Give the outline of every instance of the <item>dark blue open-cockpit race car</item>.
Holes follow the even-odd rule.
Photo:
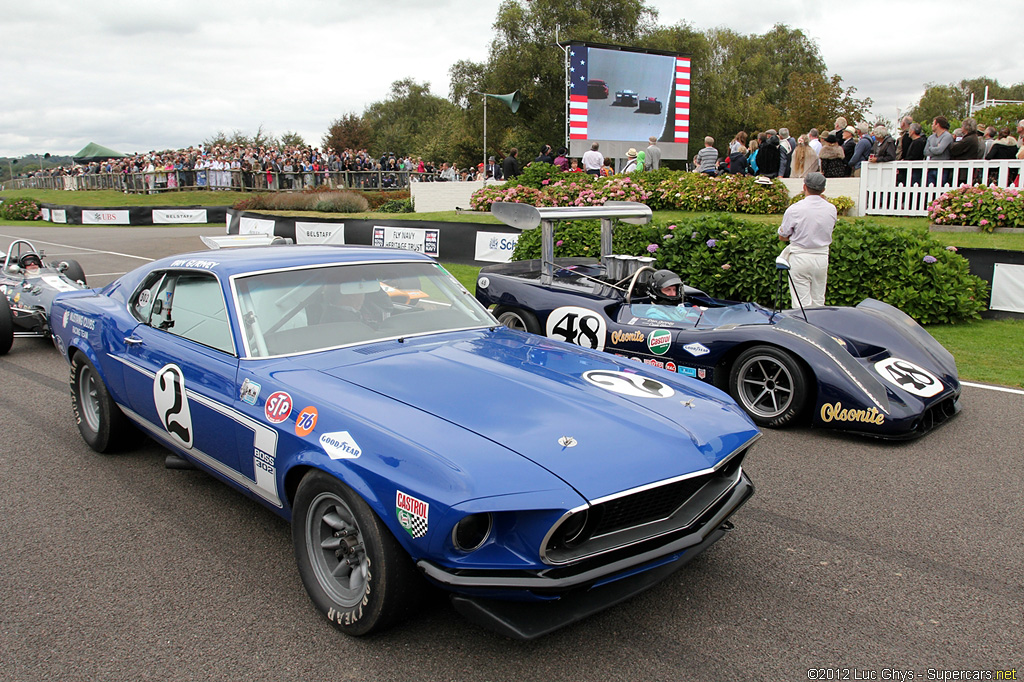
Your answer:
[[[542,228],[542,259],[484,266],[477,281],[477,298],[508,326],[624,357],[702,380],[729,392],[760,427],[780,427],[802,419],[814,426],[894,439],[917,437],[958,413],[960,388],[954,358],[915,321],[895,307],[870,298],[853,307],[819,307],[803,310],[774,310],[756,304],[715,299],[697,288],[681,286],[680,301],[669,305],[652,295],[654,279],[653,259],[611,255],[613,219],[639,224],[650,221],[651,210],[641,203],[609,202],[604,207],[536,208],[525,204],[497,203],[491,206],[494,216],[519,229]],[[601,259],[553,259],[555,223],[574,219],[602,219]]]
[[[456,608],[468,618],[512,637],[536,637],[631,596],[664,578],[723,536],[731,527],[730,517],[754,492],[741,464],[760,431],[730,397],[713,387],[612,356],[505,328],[432,258],[409,252],[371,247],[270,246],[201,252],[158,260],[100,289],[62,294],[52,305],[51,324],[57,345],[69,361],[73,412],[84,440],[100,453],[126,445],[134,425],[171,450],[168,466],[195,466],[289,519],[300,576],[316,608],[342,631],[357,636],[381,629],[405,614],[429,582],[450,592]]]

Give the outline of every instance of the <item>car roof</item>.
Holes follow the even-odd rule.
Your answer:
[[[274,268],[299,267],[324,263],[353,263],[370,261],[389,262],[413,260],[431,262],[431,257],[419,253],[397,249],[355,245],[280,245],[230,248],[207,250],[185,253],[162,259],[151,264],[151,269],[172,268],[182,268],[213,272],[226,277]]]

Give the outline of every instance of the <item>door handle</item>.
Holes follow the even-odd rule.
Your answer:
[[[130,336],[124,338],[125,343],[130,346],[132,345],[141,344],[143,341],[143,339],[134,336]]]

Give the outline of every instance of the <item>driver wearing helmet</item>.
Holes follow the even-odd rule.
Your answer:
[[[670,270],[664,269],[655,272],[647,286],[647,292],[651,299],[650,303],[635,304],[631,306],[631,314],[650,319],[677,322],[686,322],[695,319],[699,319],[700,311],[690,306],[683,306],[683,282],[677,274]]]
[[[28,253],[21,257],[20,262],[21,268],[31,273],[37,272],[42,266],[41,258],[36,253]]]

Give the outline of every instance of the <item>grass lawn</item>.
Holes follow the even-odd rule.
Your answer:
[[[930,325],[927,330],[955,355],[962,379],[1013,387],[1024,387],[1024,363],[1019,362],[1024,355],[1024,320],[983,320],[961,325]],[[116,191],[11,190],[2,192],[5,198],[33,198],[47,203],[105,207],[159,205],[184,205],[217,206],[230,205],[245,195],[235,192],[189,191],[158,194],[126,194]],[[1024,230],[1019,234],[997,234],[954,232],[928,232],[929,219],[880,216],[869,216],[864,219],[883,226],[901,227],[925,234],[945,245],[972,248],[991,248],[1024,251]],[[460,214],[453,211],[432,213],[386,213],[336,214],[339,218],[378,218],[499,224],[497,220],[486,214]],[[478,267],[447,263],[443,266],[470,291],[474,291]],[[703,215],[699,213],[678,211],[657,211],[655,221],[667,223]],[[742,215],[742,219],[769,225],[780,225],[781,216]],[[308,212],[274,212],[282,215],[323,217],[324,214]],[[39,223],[34,221],[4,221],[5,224],[31,226]]]

